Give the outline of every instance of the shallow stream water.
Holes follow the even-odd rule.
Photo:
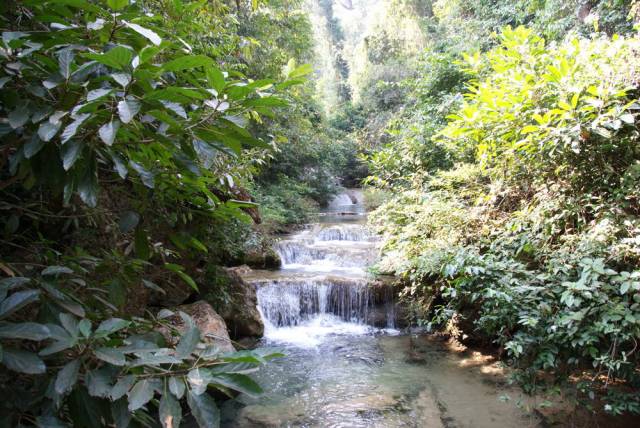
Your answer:
[[[484,359],[453,351],[444,343],[430,336],[405,334],[397,328],[397,313],[392,295],[378,285],[374,286],[365,269],[376,260],[378,240],[369,234],[365,226],[366,213],[362,204],[362,195],[355,189],[337,197],[321,218],[321,222],[280,241],[276,248],[283,260],[283,268],[276,272],[254,271],[245,278],[257,287],[258,303],[265,325],[265,336],[260,345],[280,348],[287,356],[270,362],[253,376],[267,392],[259,397],[241,396],[224,404],[222,426],[237,427],[427,427],[520,428],[541,426],[537,419],[515,405],[518,391],[507,386],[502,372]],[[505,396],[512,398],[508,401],[501,400]]]

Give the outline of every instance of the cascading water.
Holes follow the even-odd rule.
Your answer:
[[[324,222],[309,227],[280,241],[275,248],[284,263],[279,271],[252,271],[243,278],[256,287],[259,309],[266,327],[262,345],[280,348],[286,356],[268,363],[266,367],[253,375],[267,393],[259,397],[242,395],[225,403],[221,426],[238,428],[271,427],[404,427],[427,428],[471,427],[479,428],[535,426],[535,420],[527,419],[515,406],[498,401],[498,396],[507,391],[493,387],[489,379],[476,372],[461,369],[456,358],[424,336],[401,335],[393,329],[399,318],[392,288],[371,279],[365,270],[375,262],[377,242],[362,223],[365,217],[360,193],[354,190],[335,198],[321,218]]]
[[[334,282],[326,278],[319,279],[299,280],[277,280],[259,287],[257,292],[259,304],[263,316],[272,326],[295,326],[318,315],[334,315],[344,321],[359,323],[364,323],[368,321],[369,310],[374,304],[373,294],[366,281],[356,280],[349,284]]]
[[[395,327],[395,312],[393,294],[389,288],[373,282],[366,273],[366,268],[374,261],[376,254],[376,240],[363,224],[342,223],[318,223],[279,242],[275,248],[283,262],[279,277],[273,278],[257,278],[250,280],[257,288],[258,305],[265,323],[267,339],[282,335],[283,331],[275,331],[280,328],[319,325],[321,333],[331,333],[332,322],[338,332],[348,323],[381,327]],[[336,212],[355,211],[352,207],[356,195],[338,195],[330,207]],[[363,332],[372,331],[364,327]],[[295,330],[287,330],[295,335]]]

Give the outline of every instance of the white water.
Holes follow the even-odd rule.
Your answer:
[[[373,288],[365,269],[376,259],[376,242],[361,223],[364,210],[361,204],[353,204],[350,195],[334,199],[324,223],[314,225],[281,241],[277,248],[284,262],[282,269],[275,271],[253,271],[244,278],[256,287],[259,307],[265,326],[265,336],[260,345],[280,348],[286,356],[270,362],[253,376],[268,393],[258,397],[241,396],[224,404],[222,426],[237,428],[273,427],[452,428],[520,428],[537,426],[537,420],[526,415],[512,404],[500,402],[497,397],[506,392],[502,380],[462,364],[463,360],[426,336],[410,336],[389,328],[396,320],[395,305],[389,288]]]
[[[336,222],[315,224],[278,242],[275,247],[282,260],[282,267],[279,272],[262,278],[254,276],[250,280],[257,288],[258,305],[265,324],[265,339],[270,343],[298,346],[306,348],[318,346],[325,340],[333,336],[385,333],[395,333],[395,310],[391,292],[371,289],[371,279],[365,270],[375,261],[377,254],[377,240],[360,221],[362,217],[343,213],[364,213],[360,195],[356,190],[337,196],[329,205],[326,214],[340,213]],[[383,329],[373,328],[374,324]]]

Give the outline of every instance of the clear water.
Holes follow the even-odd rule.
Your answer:
[[[499,369],[452,351],[443,343],[428,336],[407,335],[393,328],[375,328],[372,321],[375,315],[388,319],[386,325],[393,325],[394,311],[389,309],[393,302],[367,289],[366,267],[375,259],[377,242],[367,232],[362,223],[364,208],[351,199],[361,200],[358,191],[338,197],[330,206],[324,221],[286,239],[287,246],[277,247],[286,262],[279,272],[254,272],[245,279],[257,285],[259,307],[265,323],[265,337],[260,345],[280,348],[287,356],[269,363],[254,376],[267,392],[259,397],[240,396],[224,404],[222,425],[232,427],[488,427],[538,427],[539,422],[510,402],[500,401],[500,395],[518,396],[518,392],[507,387]],[[343,213],[357,213],[358,219]]]

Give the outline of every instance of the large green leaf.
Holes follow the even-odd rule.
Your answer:
[[[126,359],[124,353],[116,349],[107,347],[102,347],[94,350],[94,353],[97,358],[108,363],[118,366],[122,366],[126,364]]]
[[[146,38],[154,44],[154,45],[159,46],[162,42],[161,37],[155,32],[151,30],[141,26],[137,24],[124,21],[124,24],[128,27]]]
[[[85,385],[90,395],[94,397],[108,398],[110,396],[112,388],[111,384],[115,373],[118,373],[112,367],[104,366],[102,368],[91,370],[85,376]]]
[[[186,386],[182,378],[170,377],[168,382],[169,390],[177,399],[181,399],[183,397],[186,387]]]
[[[75,120],[68,125],[64,130],[61,136],[61,141],[63,144],[70,140],[74,136],[75,136],[78,131],[80,127],[85,121],[91,117],[91,113],[86,113],[82,114],[79,114]]]
[[[2,354],[2,363],[9,369],[16,372],[28,374],[41,374],[46,372],[46,364],[35,354],[27,351],[8,348],[4,348]]]
[[[63,395],[70,391],[76,383],[79,375],[79,371],[81,364],[80,359],[75,359],[64,366],[58,373],[55,383],[55,390],[57,394]]]
[[[73,274],[74,272],[73,270],[65,266],[52,265],[47,267],[41,271],[41,275],[44,276],[56,276],[62,274]]]
[[[154,394],[154,390],[153,383],[148,379],[143,379],[138,381],[128,393],[128,399],[129,403],[128,407],[130,411],[134,411],[142,407],[146,404],[153,398]]]
[[[8,297],[0,303],[0,319],[4,318],[12,314],[27,305],[38,300],[40,294],[40,290],[27,290],[13,293]]]
[[[159,405],[159,419],[163,428],[179,428],[182,417],[182,409],[179,402],[175,399],[171,393],[166,392],[163,395]]]
[[[89,54],[86,54],[86,57],[116,69],[121,70],[130,65],[133,55],[131,50],[122,46],[117,46],[102,54],[93,53]]]
[[[212,383],[219,384],[250,396],[256,396],[262,394],[263,390],[255,381],[245,374],[235,373],[223,373],[214,375],[211,381]]]
[[[103,428],[102,420],[107,420],[110,414],[109,409],[105,400],[98,399],[90,396],[84,387],[78,386],[73,391],[69,397],[69,413],[75,428]]]
[[[67,171],[71,169],[80,156],[81,153],[84,146],[84,142],[80,140],[73,140],[62,147],[61,151],[61,155],[63,163],[63,168]]]
[[[30,322],[14,323],[0,322],[0,338],[5,339],[23,339],[36,341],[40,341],[46,339],[51,335],[48,327],[42,324]]]
[[[166,63],[162,66],[163,71],[172,72],[186,70],[195,68],[200,67],[212,67],[215,65],[213,60],[209,57],[204,55],[187,55],[175,59],[170,61]]]
[[[193,352],[200,341],[201,337],[201,333],[197,326],[193,325],[189,325],[187,329],[182,335],[180,340],[176,348],[176,355],[180,358],[184,358],[188,356]]]
[[[111,400],[117,400],[126,395],[134,384],[136,380],[136,375],[128,375],[119,379],[114,386],[110,393]]]
[[[127,401],[126,398],[122,398],[111,403],[111,415],[116,428],[129,428],[131,425],[132,413],[128,409]]]
[[[116,332],[127,327],[132,323],[129,321],[118,318],[111,318],[101,322],[95,332],[96,336],[103,337]]]
[[[111,120],[111,121],[103,125],[99,128],[99,136],[102,141],[108,146],[110,146],[114,143],[118,130],[120,126],[120,122],[117,120]]]
[[[212,397],[205,393],[198,395],[189,392],[187,395],[187,402],[192,412],[192,414],[198,424],[202,428],[219,428],[220,424],[220,414],[215,402]]]
[[[131,122],[135,116],[140,110],[141,106],[139,102],[132,98],[128,98],[128,99],[120,101],[117,106],[120,119],[123,123],[127,124]]]
[[[223,74],[218,68],[211,66],[205,70],[207,79],[212,88],[216,90],[219,95],[223,92],[225,85],[225,79]]]

